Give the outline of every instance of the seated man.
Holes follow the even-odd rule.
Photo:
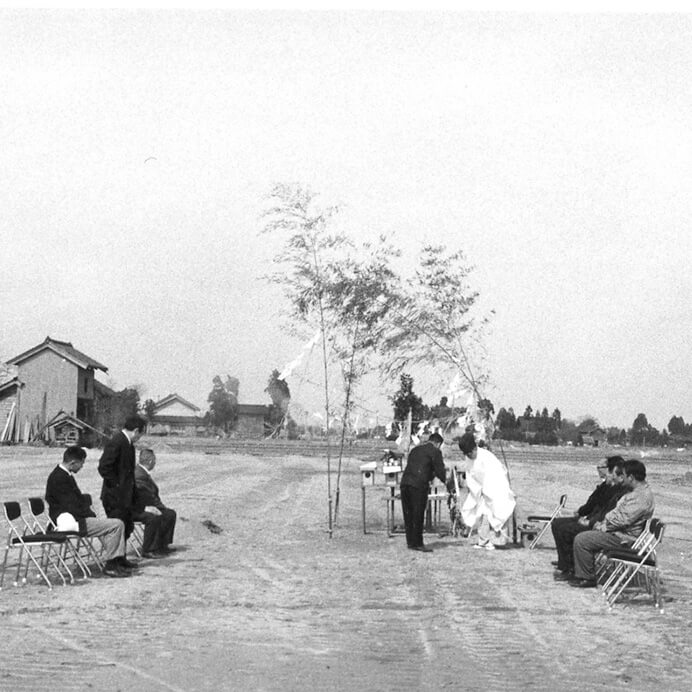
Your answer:
[[[174,510],[166,507],[160,499],[158,487],[150,475],[155,466],[157,460],[152,449],[142,449],[140,453],[139,462],[135,469],[135,501],[133,511],[133,519],[145,524],[142,549],[143,557],[152,559],[162,558],[176,549],[169,546],[173,539],[177,515]]]
[[[131,575],[127,565],[132,564],[125,560],[125,546],[124,525],[121,520],[110,518],[98,519],[81,492],[73,476],[83,467],[86,457],[86,451],[78,446],[71,446],[66,449],[63,455],[63,460],[50,474],[47,481],[45,498],[49,508],[49,516],[57,526],[59,517],[66,514],[71,515],[78,524],[80,533],[89,537],[97,537],[102,541],[106,560],[103,570],[104,575],[110,577],[126,577]],[[64,516],[61,520],[61,526],[64,521]]]
[[[553,520],[551,528],[555,542],[558,558],[556,565],[557,569],[555,580],[568,580],[574,571],[573,558],[573,542],[577,535],[592,528],[596,522],[602,521],[606,513],[614,508],[619,498],[629,490],[624,481],[624,460],[619,456],[612,456],[607,458],[605,463],[596,467],[602,480],[586,501],[575,513],[573,517],[559,517]]]
[[[575,538],[573,551],[575,570],[575,578],[569,585],[581,588],[596,587],[595,556],[600,551],[617,549],[630,546],[642,531],[646,523],[653,515],[655,505],[653,495],[646,481],[646,467],[640,460],[629,459],[624,464],[625,482],[631,491],[620,498],[614,508],[606,514],[603,521],[595,524],[592,530],[580,533]]]

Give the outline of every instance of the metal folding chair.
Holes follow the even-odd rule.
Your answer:
[[[665,524],[657,519],[652,519],[647,529],[643,532],[644,536],[637,549],[608,551],[606,555],[608,562],[613,567],[602,588],[605,599],[611,609],[627,587],[632,585],[653,595],[654,605],[660,609],[661,603],[661,585],[660,574],[656,554],[656,550],[662,541],[665,530]]]
[[[567,498],[566,494],[561,495],[557,506],[550,515],[532,515],[527,517],[527,521],[532,524],[537,523],[543,524],[540,530],[533,539],[529,545],[529,549],[534,549],[542,537],[550,527],[554,519],[558,517],[565,506]]]
[[[128,545],[135,553],[138,557],[142,557],[143,538],[145,525],[141,522],[134,522],[133,530],[128,540]]]
[[[25,519],[31,530],[35,532],[43,532],[53,537],[65,537],[63,547],[62,558],[72,557],[73,563],[80,569],[84,579],[92,575],[91,570],[88,565],[86,558],[93,557],[91,543],[78,531],[58,531],[57,527],[45,510],[45,501],[39,497],[28,497],[29,520]]]
[[[74,583],[74,576],[62,557],[60,550],[66,539],[62,537],[51,536],[43,532],[33,532],[22,516],[20,503],[15,501],[3,502],[3,510],[7,539],[0,578],[0,590],[4,585],[4,580],[8,565],[8,557],[11,551],[17,551],[16,570],[14,585],[18,585],[23,566],[24,572],[22,584],[27,582],[29,567],[33,565],[50,590],[54,585],[47,574],[51,566],[64,585],[68,583],[62,570],[63,568],[66,572],[70,581]],[[38,556],[33,553],[37,549],[41,549]]]

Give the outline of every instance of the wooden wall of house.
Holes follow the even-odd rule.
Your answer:
[[[27,419],[32,423],[38,418],[41,426],[52,418],[61,410],[72,414],[76,414],[79,367],[50,350],[44,350],[20,364],[18,368],[19,379],[25,384],[22,390],[18,421],[23,426]]]
[[[248,415],[241,414],[238,418],[235,430],[236,435],[240,437],[244,437],[259,438],[264,437],[264,416]]]
[[[77,397],[84,399],[94,399],[94,371],[78,368],[78,386]]]

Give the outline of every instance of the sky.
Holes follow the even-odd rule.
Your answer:
[[[497,407],[560,409],[566,419],[592,415],[604,425],[629,427],[640,411],[660,430],[676,414],[691,422],[689,333],[692,329],[689,222],[692,212],[692,88],[692,15],[688,14],[406,11],[70,10],[4,10],[0,10],[0,310],[0,360],[9,359],[49,337],[67,341],[110,368],[104,380],[117,388],[141,384],[143,398],[159,398],[175,391],[204,410],[214,375],[239,377],[241,403],[269,403],[264,391],[271,369],[281,369],[301,352],[302,344],[279,327],[290,308],[277,288],[265,281],[281,243],[260,233],[267,192],[275,182],[297,182],[317,192],[324,204],[340,204],[339,224],[359,243],[387,233],[402,249],[411,272],[421,245],[431,242],[462,250],[476,268],[471,278],[485,309],[495,311],[485,341],[490,382],[488,394]],[[295,400],[311,410],[323,408],[316,351],[288,382]],[[371,383],[357,394],[360,407],[385,419],[396,383]],[[439,382],[418,382],[414,387],[431,405],[446,393]]]

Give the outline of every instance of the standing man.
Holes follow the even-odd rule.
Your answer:
[[[177,515],[174,510],[165,506],[160,497],[158,487],[151,475],[156,463],[156,458],[152,449],[141,449],[139,461],[135,469],[135,504],[133,514],[134,520],[145,524],[142,547],[142,555],[146,558],[158,558],[174,552],[175,548],[169,547],[173,540]]]
[[[129,538],[133,528],[132,510],[134,502],[135,476],[135,445],[145,428],[145,422],[140,416],[131,416],[126,419],[123,429],[112,437],[107,443],[99,462],[98,470],[103,480],[101,499],[107,517],[121,519],[125,526],[125,538]]]
[[[432,433],[426,442],[414,447],[410,452],[400,485],[401,501],[407,540],[408,549],[431,553],[433,549],[423,545],[423,528],[425,513],[427,507],[430,482],[436,477],[444,484],[446,479],[446,471],[441,450],[443,439],[439,433]]]
[[[71,446],[64,451],[62,463],[55,467],[48,477],[45,496],[49,509],[49,515],[54,524],[58,525],[61,515],[70,515],[78,524],[80,533],[89,537],[98,537],[103,545],[105,561],[102,574],[109,577],[129,577],[131,572],[122,564],[125,552],[124,522],[114,518],[102,519],[96,518],[89,502],[81,492],[74,477],[84,465],[87,451],[78,446]]]
[[[473,461],[472,468],[467,472],[466,481],[469,492],[461,509],[464,524],[472,528],[477,525],[478,541],[474,548],[496,549],[491,537],[500,537],[502,528],[512,515],[515,507],[515,496],[510,487],[506,469],[495,455],[486,448],[478,448],[473,433],[467,432],[459,439],[459,448],[464,455]]]
[[[584,504],[580,507],[572,517],[559,517],[553,520],[551,527],[557,551],[557,570],[554,577],[557,581],[568,581],[573,575],[574,570],[573,557],[573,545],[575,537],[580,533],[591,529],[597,522],[602,521],[606,513],[614,508],[620,497],[631,489],[625,484],[624,467],[624,459],[619,456],[609,456],[605,462],[597,466],[597,471],[602,481],[595,489]]]
[[[631,459],[626,461],[624,467],[625,483],[632,490],[621,497],[614,509],[607,513],[603,521],[595,524],[592,530],[583,532],[575,537],[573,551],[575,570],[575,578],[569,585],[581,588],[592,588],[597,586],[595,571],[595,557],[598,552],[617,549],[630,546],[644,529],[646,523],[653,515],[655,506],[653,494],[646,481],[646,467],[640,460]]]

